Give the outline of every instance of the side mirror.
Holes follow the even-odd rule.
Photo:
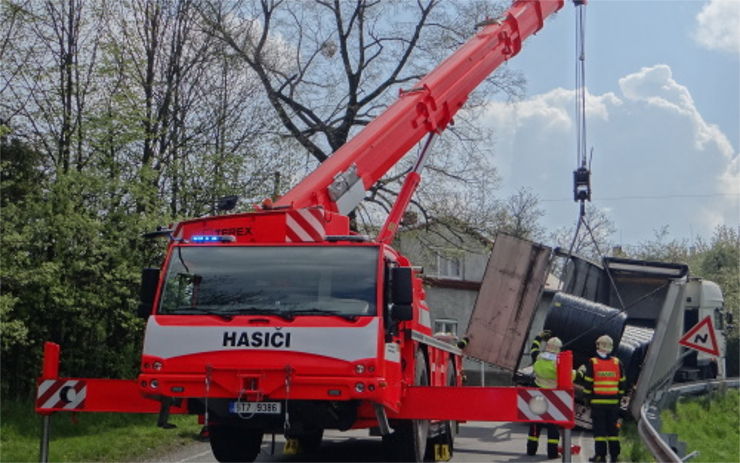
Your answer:
[[[157,268],[147,268],[142,270],[140,293],[140,303],[137,310],[137,316],[144,319],[148,318],[152,311],[154,300],[159,279],[160,270]]]
[[[413,273],[411,267],[396,267],[391,269],[391,302],[395,305],[411,305],[413,302]]]
[[[393,305],[391,311],[391,319],[398,322],[401,321],[409,321],[413,319],[413,305]]]

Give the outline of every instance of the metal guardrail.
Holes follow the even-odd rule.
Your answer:
[[[716,391],[740,387],[740,378],[731,378],[723,380],[717,380],[687,383],[674,386],[665,391],[655,394],[642,405],[638,427],[638,432],[643,441],[658,462],[680,463],[687,460],[696,455],[696,451],[682,457],[678,454],[685,454],[685,444],[678,442],[676,435],[668,435],[660,433],[661,424],[660,419],[661,410],[670,406],[681,396],[692,395],[704,395]]]

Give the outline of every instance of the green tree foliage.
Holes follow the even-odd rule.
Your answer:
[[[134,316],[141,268],[161,264],[162,245],[142,240],[141,233],[188,216],[211,213],[219,196],[240,194],[242,210],[273,193],[275,172],[290,180],[302,163],[292,159],[292,142],[275,135],[271,118],[255,89],[260,85],[244,66],[227,57],[222,47],[200,36],[187,2],[140,0],[85,2],[74,0],[67,2],[0,2],[0,15],[5,19],[2,44],[3,71],[0,75],[0,159],[2,208],[0,326],[2,333],[2,393],[20,397],[31,393],[39,368],[43,341],[55,341],[62,346],[62,376],[132,377],[138,362],[144,322]]]
[[[34,165],[41,157],[37,152],[17,142],[2,145],[2,201],[3,217],[1,229],[3,257],[0,273],[3,283],[3,293],[0,299],[2,330],[2,364],[3,392],[22,395],[31,391],[37,374],[43,341],[53,341],[63,346],[63,374],[69,376],[130,376],[136,363],[135,351],[139,348],[143,322],[135,317],[134,312],[140,267],[152,252],[139,237],[148,220],[144,217],[131,215],[109,204],[113,184],[93,173],[70,172],[50,178],[42,176],[38,164]]]

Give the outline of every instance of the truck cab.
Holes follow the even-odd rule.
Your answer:
[[[294,241],[291,233],[277,234],[281,220],[289,232],[294,209],[195,220],[181,223],[173,230],[163,270],[145,270],[143,279],[150,278],[143,315],[148,316],[138,384],[144,394],[163,400],[186,400],[190,412],[207,416],[214,453],[220,459],[250,459],[258,452],[263,434],[279,432],[302,441],[305,446],[317,445],[324,429],[377,428],[386,418],[384,410],[392,412],[400,409],[402,384],[411,385],[417,380],[413,364],[420,346],[411,339],[431,336],[429,310],[424,303],[423,285],[406,259],[392,248],[351,233],[333,214],[318,210],[303,213],[316,220],[313,226],[323,232],[315,241]],[[458,384],[452,371],[442,384]]]
[[[715,282],[699,278],[691,277],[686,283],[683,327],[685,332],[707,317],[711,317],[714,327],[719,334],[716,339],[718,350],[722,355],[719,359],[707,353],[698,351],[691,352],[684,360],[683,365],[677,372],[677,381],[692,381],[704,378],[724,378],[726,374],[725,362],[726,342],[724,335],[725,327],[725,320],[724,301],[721,289]]]

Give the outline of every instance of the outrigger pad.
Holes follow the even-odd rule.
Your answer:
[[[283,452],[284,455],[297,455],[301,453],[300,444],[298,439],[287,438],[286,441]]]
[[[449,444],[434,444],[434,461],[450,461],[452,457]]]

